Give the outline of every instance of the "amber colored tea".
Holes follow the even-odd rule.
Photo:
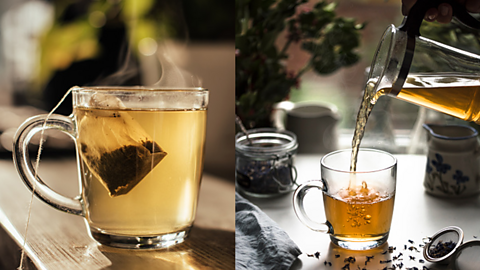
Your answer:
[[[440,73],[435,75],[419,74],[410,74],[407,79],[402,89],[396,97],[396,98],[442,112],[467,121],[480,122],[480,78],[478,77],[461,74],[451,73]],[[387,88],[379,90],[376,94],[377,98],[383,95],[390,95],[391,89]]]
[[[394,205],[394,195],[382,195],[376,189],[368,187],[364,181],[361,186],[357,186],[356,188],[344,189],[333,195],[323,194],[326,218],[333,228],[333,234],[338,240],[353,241],[374,241],[380,239],[389,233],[391,223]]]
[[[121,166],[113,167],[109,165],[110,170],[104,170],[100,180],[97,173],[92,172],[82,156],[82,146],[78,145],[82,163],[83,199],[85,204],[86,218],[93,232],[96,230],[113,235],[138,235],[142,236],[157,235],[179,231],[191,227],[195,215],[198,191],[202,174],[205,134],[206,110],[119,110],[122,114],[127,114],[148,134],[152,141],[143,143],[141,147],[125,145],[109,156],[102,157],[98,162],[103,162],[109,158],[122,156],[118,153],[123,153],[130,158],[140,158],[136,153],[144,146],[149,150],[144,153],[151,156],[151,162],[142,162],[142,166],[136,166],[136,162],[122,162]],[[86,118],[93,118],[89,121],[104,121],[104,126],[108,128],[108,122],[116,118],[103,117],[119,111],[115,110],[76,108],[75,114],[77,123],[81,123]],[[134,184],[123,192],[115,194],[110,186],[122,186],[122,177],[128,178],[130,174],[138,174]],[[100,131],[88,128],[88,124],[84,129],[79,125],[78,136],[82,136],[90,132]],[[116,140],[115,135],[110,140]],[[162,157],[156,158],[156,153]],[[102,164],[96,166],[101,168]]]
[[[356,160],[358,150],[365,128],[368,117],[376,101],[382,96],[389,95],[408,102],[442,112],[463,120],[480,123],[480,77],[472,76],[467,74],[447,73],[426,74],[416,73],[410,73],[407,78],[402,89],[398,94],[394,95],[391,88],[374,89],[377,78],[372,78],[366,85],[362,102],[357,118],[354,136],[352,143],[352,148],[351,171],[355,171]]]
[[[356,171],[356,167],[357,155],[369,115],[378,99],[382,96],[389,95],[408,102],[442,112],[463,120],[480,123],[480,78],[466,74],[448,73],[425,74],[417,73],[410,73],[407,78],[402,89],[398,94],[394,95],[391,88],[375,89],[375,84],[378,78],[374,78],[367,82],[362,101],[357,117],[354,135],[352,142],[352,155],[350,169],[352,171]],[[353,178],[349,186],[355,186],[356,184]]]

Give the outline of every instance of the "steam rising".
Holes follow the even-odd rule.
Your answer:
[[[101,86],[117,86],[124,85],[128,81],[136,77],[139,73],[139,69],[132,58],[131,46],[129,46],[124,43],[121,49],[121,55],[118,56],[119,60],[118,61],[119,70],[115,72],[105,78],[101,78],[96,80],[92,85]]]
[[[176,1],[154,1],[148,12],[158,15],[155,21],[156,26],[150,25],[154,31],[150,32],[141,32],[141,16],[148,16],[140,11],[145,7],[136,1],[130,1],[131,6],[123,7],[129,12],[125,23],[127,29],[124,41],[116,44],[123,44],[119,51],[117,69],[112,69],[110,74],[95,81],[92,85],[129,86],[137,85],[159,88],[194,88],[202,86],[201,80],[180,67],[188,67],[188,57],[190,53],[187,45],[189,38],[189,33],[182,5]],[[94,27],[105,25],[105,19],[100,14],[92,13],[88,19]],[[109,59],[115,59],[115,56]]]
[[[161,46],[153,39],[149,38],[148,41],[140,42],[138,48],[139,61],[139,65],[136,65],[131,47],[127,49],[123,57],[120,56],[119,66],[119,70],[105,78],[96,81],[93,85],[102,85],[117,86],[124,85],[126,81],[140,74],[142,80],[141,84],[148,87],[178,89],[179,88],[194,88],[202,86],[201,79],[180,67],[178,63],[183,63],[187,61],[185,55],[189,54],[184,50],[184,46],[168,42]]]
[[[155,87],[162,88],[184,88],[201,87],[201,82],[198,77],[193,75],[187,71],[182,69],[176,65],[174,60],[172,58],[168,52],[167,54],[167,50],[157,54],[160,65],[160,78],[154,85]]]

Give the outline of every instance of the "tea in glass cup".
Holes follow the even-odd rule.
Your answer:
[[[68,117],[54,114],[50,116],[37,116],[27,120],[19,129],[15,138],[14,159],[20,175],[29,187],[37,186],[34,190],[37,196],[54,207],[63,211],[84,216],[92,237],[101,244],[125,248],[162,248],[183,242],[194,222],[202,172],[206,127],[208,91],[202,88],[184,89],[153,89],[133,87],[74,87],[72,91],[73,99],[73,114]],[[29,160],[26,147],[34,133],[40,132],[44,128],[58,129],[71,136],[76,141],[79,172],[81,180],[81,196],[77,198],[68,198],[56,193],[38,181]]]
[[[387,241],[393,214],[396,184],[396,159],[391,155],[382,151],[370,149],[359,149],[356,171],[350,171],[351,150],[342,150],[333,152],[324,156],[321,161],[321,181],[312,181],[302,184],[294,193],[294,209],[297,216],[306,226],[313,230],[329,234],[333,243],[344,248],[354,250],[365,250],[380,246]],[[326,220],[324,224],[311,219],[305,211],[304,198],[310,189],[320,189],[323,193],[323,200]]]

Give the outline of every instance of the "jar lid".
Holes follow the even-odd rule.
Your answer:
[[[242,132],[238,133],[235,138],[235,147],[236,151],[249,156],[257,156],[291,154],[295,153],[298,147],[297,139],[295,134],[286,130],[279,130],[272,128],[260,128],[248,130],[248,135],[249,141],[246,134]]]
[[[478,270],[480,263],[480,240],[473,240],[465,243],[458,248],[453,257],[453,270]]]

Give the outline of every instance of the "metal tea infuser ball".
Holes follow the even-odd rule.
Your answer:
[[[480,240],[473,240],[463,243],[464,235],[463,230],[460,228],[455,226],[451,226],[442,229],[433,235],[425,245],[423,251],[423,255],[426,260],[433,263],[446,264],[450,264],[453,270],[477,270],[480,266]]]

